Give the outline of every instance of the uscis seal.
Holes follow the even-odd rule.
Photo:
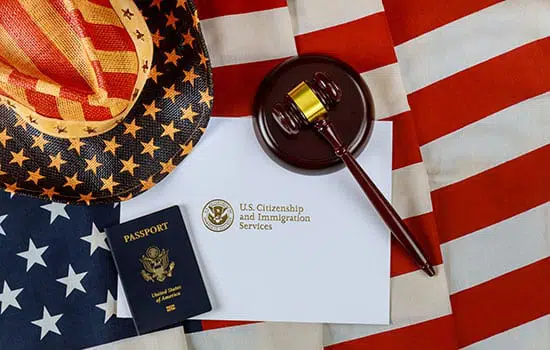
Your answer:
[[[221,232],[227,230],[232,224],[234,220],[234,213],[233,209],[230,204],[226,201],[221,199],[215,199],[208,202],[204,207],[202,211],[202,219],[205,226],[210,230],[214,232]]]

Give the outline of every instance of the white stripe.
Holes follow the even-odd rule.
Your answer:
[[[324,325],[324,342],[326,346],[393,330],[451,314],[451,309],[448,294],[446,277],[441,264],[435,268],[438,274],[434,277],[428,277],[421,270],[391,278],[391,325],[387,326],[331,324]]]
[[[404,77],[405,87],[409,93],[417,90],[465,69],[533,41],[550,35],[550,7],[547,0],[516,0],[501,2],[441,27],[411,40],[396,47],[396,51]]]
[[[410,110],[407,100],[406,93],[403,86],[399,65],[395,63],[372,70],[361,74],[369,88],[373,98],[375,108],[375,118],[379,119],[391,116]]]
[[[186,338],[183,327],[175,327],[167,330],[159,331],[140,336],[133,337],[113,342],[88,349],[99,350],[132,350],[136,349],[159,350],[184,350],[188,349]]]
[[[198,333],[194,333],[187,335],[189,347],[194,350],[212,350],[216,349],[233,350],[277,350],[281,349],[290,350],[322,350],[322,328],[320,324],[280,323],[258,323],[235,327],[223,328]]]
[[[548,350],[550,347],[550,316],[547,315],[506,331],[463,348],[465,350],[516,350],[520,349],[527,350]]]
[[[334,26],[353,21],[384,10],[381,0],[351,0],[345,1],[323,0],[288,0],[288,6],[293,22],[295,34],[298,35]]]
[[[432,206],[426,170],[423,163],[419,162],[399,169],[392,170],[392,178],[393,182],[392,193],[392,202],[399,215],[403,218],[407,218],[427,213],[432,211]]]
[[[210,54],[211,62],[214,67],[267,60],[292,56],[296,55],[296,50],[289,13],[286,7],[269,10],[218,17],[201,21],[201,25]]]
[[[491,226],[479,230],[441,245],[442,252],[444,259],[446,272],[449,280],[449,291],[453,294],[480,284],[512,271],[548,257],[548,246],[546,234],[548,222],[550,215],[550,205],[545,204]]]
[[[487,170],[543,146],[547,145],[550,141],[550,125],[547,112],[550,111],[550,93],[546,93],[517,104],[478,121],[429,143],[421,147],[422,156],[428,172],[430,183],[430,188],[434,190],[457,182]]]

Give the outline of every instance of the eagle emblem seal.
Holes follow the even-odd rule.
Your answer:
[[[210,230],[214,232],[221,232],[226,230],[232,225],[234,218],[234,214],[233,209],[230,204],[226,201],[221,199],[216,199],[208,202],[204,207],[202,213],[202,219],[205,226]]]
[[[141,270],[141,275],[145,281],[152,282],[164,282],[167,277],[172,277],[172,273],[175,266],[175,262],[170,262],[168,252],[168,250],[164,249],[160,250],[157,246],[150,246],[146,251],[144,255],[139,259],[143,266],[143,270]]]

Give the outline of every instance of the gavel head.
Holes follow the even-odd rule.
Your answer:
[[[295,87],[286,95],[283,103],[279,103],[274,106],[272,110],[272,115],[283,131],[288,135],[295,135],[299,133],[300,129],[318,120],[326,118],[327,112],[334,108],[341,100],[342,93],[337,84],[324,73],[317,72],[311,81],[304,81],[300,83]]]

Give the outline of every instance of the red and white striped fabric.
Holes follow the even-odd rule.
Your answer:
[[[203,327],[209,330],[187,336],[192,349],[304,349],[324,347],[333,350],[366,349],[548,349],[550,283],[548,278],[549,256],[550,188],[545,180],[550,172],[550,2],[546,0],[424,0],[361,0],[345,1],[323,0],[198,0],[199,14],[214,68],[215,99],[214,112],[215,117],[249,117],[252,99],[259,83],[270,70],[288,57],[304,53],[322,53],[341,58],[360,72],[372,90],[378,118],[394,121],[393,203],[420,240],[432,247],[430,254],[440,270],[437,278],[427,278],[393,245],[391,276],[391,326],[352,325],[323,325],[322,338],[307,347],[305,338],[315,333],[295,325],[204,321]]]

